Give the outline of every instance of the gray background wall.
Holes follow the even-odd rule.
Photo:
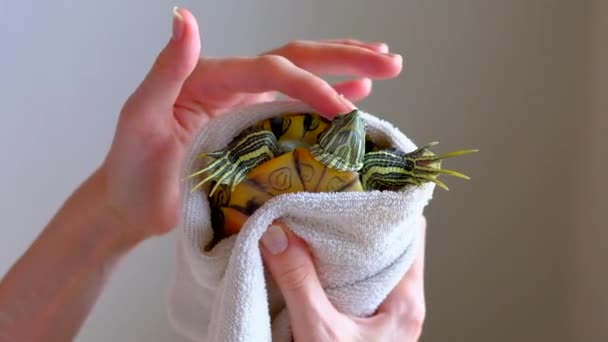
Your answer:
[[[606,149],[608,142],[608,44],[605,36],[608,31],[608,2],[603,0],[592,0],[589,7],[590,13],[586,28],[586,35],[588,50],[585,63],[584,106],[581,112],[586,115],[577,115],[580,119],[581,135],[578,157],[578,165],[588,165],[578,171],[586,176],[578,182],[576,218],[573,228],[576,232],[576,254],[574,271],[575,281],[573,285],[571,301],[574,308],[571,312],[570,320],[573,324],[571,339],[575,341],[605,341],[608,335],[606,320],[608,316],[608,297],[605,292],[608,287],[608,274],[606,270],[606,243],[608,239],[607,208],[608,183],[606,179],[608,164]]]
[[[376,83],[373,96],[360,105],[394,122],[418,143],[440,140],[439,150],[478,147],[482,153],[445,162],[473,177],[472,182],[450,180],[451,192],[438,191],[428,211],[427,284],[428,317],[422,341],[601,341],[608,336],[604,329],[608,304],[603,291],[608,284],[601,259],[606,225],[602,215],[608,190],[603,178],[606,168],[605,154],[608,104],[603,96],[608,85],[606,39],[608,9],[605,1],[528,0],[396,1],[178,1],[117,1],[83,2],[60,0],[51,1],[0,1],[0,103],[1,209],[0,274],[4,273],[40,230],[70,192],[92,170],[107,152],[120,106],[141,79],[170,34],[170,13],[173,4],[190,8],[200,20],[203,53],[213,56],[255,54],[294,39],[349,37],[387,41],[393,50],[404,54],[408,65],[402,78]],[[173,236],[147,241],[123,262],[79,336],[78,341],[156,341],[179,340],[170,329],[164,311],[164,297],[173,261]]]

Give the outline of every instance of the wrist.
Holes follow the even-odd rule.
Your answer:
[[[101,237],[106,244],[106,247],[120,253],[126,252],[148,238],[149,236],[142,227],[125,216],[125,212],[120,210],[111,199],[108,189],[108,182],[103,169],[98,169],[92,175],[89,180],[90,189],[88,190],[93,198],[94,205],[96,209],[98,223],[103,229],[103,233]]]
[[[118,261],[143,238],[126,229],[121,220],[111,209],[104,197],[104,183],[99,173],[95,173],[79,186],[67,200],[26,252],[11,268],[0,282],[0,307],[8,320],[0,320],[0,331],[13,335],[22,340],[40,339],[47,340],[71,340],[75,332],[75,327],[80,325]]]
[[[111,204],[107,195],[107,187],[105,177],[101,170],[97,170],[79,186],[76,190],[68,199],[50,223],[48,228],[70,236],[75,240],[79,241],[84,252],[87,248],[90,256],[95,261],[102,261],[109,257],[117,257],[127,252],[146,238],[139,229],[134,229],[119,213]]]

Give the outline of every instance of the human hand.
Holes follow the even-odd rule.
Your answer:
[[[400,56],[387,53],[388,49],[385,44],[346,40],[293,42],[255,57],[225,58],[200,58],[200,38],[196,20],[188,10],[180,9],[175,11],[173,26],[173,37],[159,55],[146,78],[127,101],[122,109],[111,149],[95,176],[101,180],[108,206],[117,218],[142,238],[165,233],[176,224],[179,216],[179,187],[181,164],[186,150],[196,132],[211,119],[231,108],[272,100],[277,92],[307,103],[320,113],[330,118],[353,109],[352,102],[367,97],[371,88],[371,79],[383,79],[397,76],[402,70],[402,60]],[[320,74],[354,76],[354,80],[332,85],[320,78]]]
[[[321,342],[390,341],[408,342],[419,341],[425,316],[424,273],[424,243],[420,248],[413,264],[406,274],[381,305],[373,316],[364,318],[349,316],[339,312],[330,302],[320,283],[314,267],[314,263],[305,242],[279,223],[269,228],[261,240],[263,259],[283,295],[289,315],[295,341],[317,341]],[[426,221],[422,221],[420,241],[425,241]]]

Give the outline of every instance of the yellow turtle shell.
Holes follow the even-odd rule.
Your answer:
[[[277,117],[264,120],[257,125],[262,128],[273,132],[281,146],[285,149],[282,154],[262,163],[249,172],[245,177],[232,191],[229,185],[222,184],[210,198],[212,217],[212,223],[218,239],[238,233],[244,223],[251,214],[270,199],[281,194],[300,192],[336,192],[363,191],[358,172],[341,171],[328,167],[313,157],[308,148],[317,142],[321,133],[325,131],[329,125],[328,121],[317,114],[305,113],[285,113]]]

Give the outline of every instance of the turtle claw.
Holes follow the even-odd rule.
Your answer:
[[[445,190],[449,190],[449,188],[442,182],[437,179],[439,175],[443,174],[467,180],[470,180],[470,177],[462,173],[453,170],[441,168],[441,163],[444,159],[463,155],[478,152],[479,150],[475,149],[471,149],[454,151],[440,155],[436,155],[428,149],[428,147],[437,145],[439,142],[433,142],[422,147],[413,152],[406,154],[406,158],[410,158],[415,165],[413,177],[421,178],[433,182]]]
[[[479,150],[477,149],[470,149],[466,150],[463,150],[455,151],[440,155],[434,156],[433,160],[440,160],[453,157],[472,153],[479,152]]]
[[[443,189],[447,191],[449,191],[449,189],[446,184],[435,177],[427,175],[418,175],[418,178],[423,178],[421,179],[426,180],[434,183]]]
[[[436,168],[422,167],[422,166],[418,168],[419,170],[431,173],[444,174],[448,175],[467,180],[470,180],[470,177],[466,175],[456,171],[447,169]]]
[[[233,189],[239,181],[240,183],[239,174],[237,171],[239,165],[229,161],[230,152],[219,151],[200,155],[203,157],[210,157],[217,158],[204,168],[188,176],[187,178],[192,178],[202,174],[207,174],[207,177],[202,180],[191,189],[192,193],[208,182],[214,180],[216,181],[209,194],[211,197],[222,184],[229,184]]]
[[[215,160],[204,168],[186,177],[188,179],[195,177],[201,174],[208,173],[208,176],[194,186],[191,190],[191,192],[194,192],[201,187],[207,182],[213,180],[217,181],[211,192],[210,196],[214,193],[217,188],[225,178],[229,177],[233,173],[226,169],[233,167],[234,169],[234,165],[230,165],[229,161],[225,158],[220,158]],[[218,178],[217,175],[224,174]],[[203,153],[203,157],[205,156]]]
[[[212,188],[209,196],[213,196],[216,191],[222,184],[226,184],[230,186],[232,190],[238,185],[249,171],[260,164],[275,157],[279,153],[278,144],[275,137],[270,131],[259,130],[247,130],[232,141],[225,149],[217,151],[199,154],[199,157],[204,158],[209,157],[215,159],[204,168],[189,175],[188,179],[205,173],[207,177],[198,183],[191,191],[195,191],[209,181],[216,181],[216,183]]]

